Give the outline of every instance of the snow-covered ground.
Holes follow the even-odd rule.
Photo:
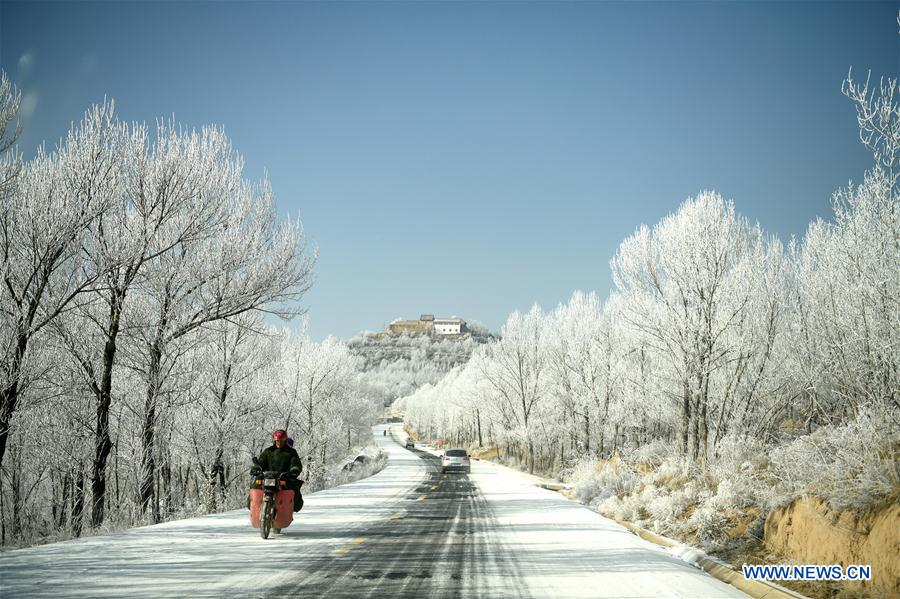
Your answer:
[[[418,518],[401,519],[413,507],[424,514],[439,502],[416,489],[437,466],[397,444],[404,436],[399,425],[393,425],[393,435],[382,436],[382,427],[373,427],[374,440],[390,455],[385,470],[365,480],[305,496],[307,504],[284,534],[263,541],[243,510],[179,521],[0,554],[0,593],[4,597],[73,597],[268,596],[275,587],[286,588],[346,575],[348,559],[365,554],[364,567],[377,567],[379,556],[403,542],[403,534],[391,539],[393,521],[414,533]],[[741,593],[595,513],[551,491],[539,489],[519,474],[489,463],[473,462],[468,496],[444,495],[443,502],[466,501],[470,507],[464,513],[457,509],[454,521],[425,549],[435,557],[409,564],[411,570],[440,566],[442,560],[472,560],[474,555],[487,564],[461,564],[462,580],[454,583],[463,596],[602,597],[745,597]],[[441,596],[440,584],[449,583],[434,572],[403,591],[427,591],[433,596]],[[390,576],[371,582],[371,589],[386,588]],[[461,518],[479,522],[467,532],[458,522]],[[370,584],[362,576],[354,576],[356,584]],[[446,485],[462,483],[463,478],[447,480]]]
[[[524,476],[501,466],[473,460],[470,478],[482,492],[495,517],[495,541],[510,549],[518,571],[533,597],[549,598],[568,597],[611,597],[632,598],[655,597],[747,597],[738,590],[713,578],[664,549],[641,539],[616,523],[553,491],[538,488]]]
[[[132,529],[127,531],[0,553],[0,595],[7,597],[53,596],[58,597],[164,597],[193,595],[228,597],[258,592],[261,596],[268,587],[288,582],[298,562],[309,554],[326,554],[352,540],[361,526],[390,516],[396,509],[394,504],[424,477],[425,467],[420,459],[381,434],[380,429],[373,438],[389,455],[388,463],[382,471],[372,477],[336,488],[305,495],[305,505],[282,535],[272,534],[268,540],[261,539],[258,530],[251,527],[246,509]]]

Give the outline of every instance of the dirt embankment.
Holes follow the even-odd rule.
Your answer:
[[[856,588],[873,597],[900,597],[900,505],[895,503],[880,509],[861,513],[833,511],[819,498],[797,499],[788,506],[771,512],[765,520],[765,544],[775,552],[791,557],[799,563],[814,564],[870,564],[872,571],[872,581],[847,583],[848,588]]]

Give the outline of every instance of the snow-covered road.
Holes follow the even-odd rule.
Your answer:
[[[616,524],[551,491],[539,489],[520,475],[488,463],[474,462],[471,475],[440,473],[438,460],[427,452],[405,450],[378,427],[373,427],[374,439],[390,455],[386,468],[377,475],[355,483],[305,496],[305,507],[285,533],[263,541],[249,524],[246,509],[0,554],[0,597],[273,597],[280,596],[375,597],[525,597],[546,598],[575,597],[746,597],[742,593],[637,537]],[[399,425],[393,425],[397,438],[403,435]]]

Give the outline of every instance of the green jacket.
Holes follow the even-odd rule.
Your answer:
[[[278,449],[274,444],[263,450],[259,457],[259,462],[262,469],[266,471],[291,472],[299,475],[302,470],[302,464],[298,454],[294,448],[284,445]]]

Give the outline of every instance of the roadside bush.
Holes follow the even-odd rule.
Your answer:
[[[595,506],[596,511],[602,515],[615,520],[622,520],[627,519],[625,506],[623,500],[617,496],[611,496],[601,502],[598,502]]]
[[[685,510],[688,504],[684,494],[677,492],[669,494],[657,496],[654,500],[650,501],[647,507],[650,517],[657,521],[667,529],[671,528],[675,521]]]
[[[664,487],[674,491],[680,489],[697,473],[696,468],[691,466],[683,457],[677,456],[673,456],[665,459],[656,470],[649,476],[648,480],[653,484],[659,487]]]
[[[704,499],[701,486],[698,482],[691,480],[686,483],[681,491],[681,492],[687,505],[692,505],[700,502]]]
[[[333,467],[323,482],[317,486],[307,485],[303,488],[303,492],[311,492],[334,487],[363,479],[378,473],[383,469],[387,461],[387,454],[380,449],[373,445],[368,445],[361,450],[357,457],[364,456],[364,460],[347,462],[343,466],[337,465]]]
[[[732,479],[726,478],[719,481],[716,494],[711,497],[707,503],[712,507],[723,509],[729,508],[744,507],[752,504],[752,501],[748,500],[747,494],[739,492],[738,484]]]
[[[597,504],[612,496],[624,495],[631,492],[640,480],[640,476],[627,465],[619,461],[597,462],[593,456],[583,456],[567,473],[566,477],[575,487],[576,498],[581,502],[587,504]]]
[[[627,495],[623,497],[611,496],[601,502],[595,502],[594,507],[598,512],[605,516],[613,519],[630,521],[641,526],[642,521],[649,517],[649,514],[637,495]]]
[[[771,472],[776,481],[774,491],[768,498],[769,507],[777,507],[804,495],[815,495],[828,501],[837,510],[852,508],[865,509],[897,495],[900,488],[900,430],[893,422],[890,415],[876,412],[861,412],[856,419],[843,425],[826,426],[770,452]]]
[[[717,456],[711,465],[710,471],[718,482],[717,491],[712,500],[720,507],[744,507],[765,504],[771,482],[767,477],[769,462],[765,445],[758,439],[741,435],[728,435],[717,446]]]
[[[655,468],[663,464],[666,460],[672,456],[673,452],[672,444],[661,439],[657,439],[650,442],[637,448],[628,454],[626,459],[630,463],[643,463],[651,466]]]
[[[694,512],[688,521],[688,526],[696,529],[696,538],[708,547],[713,547],[727,539],[727,519],[720,509],[713,505],[703,505]]]
[[[719,477],[729,474],[753,469],[757,470],[765,467],[767,461],[766,454],[767,448],[759,438],[742,435],[728,434],[718,444],[716,448],[716,456],[711,466],[711,470]]]

